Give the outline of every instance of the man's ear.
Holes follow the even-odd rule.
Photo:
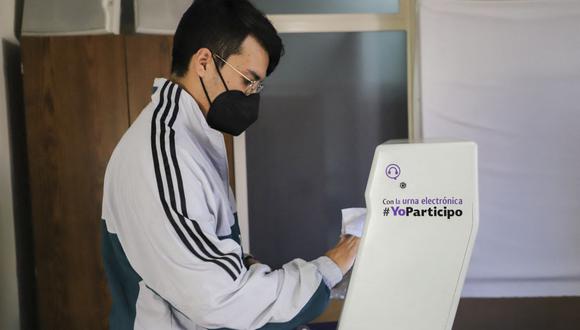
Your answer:
[[[192,57],[190,61],[190,65],[189,69],[197,73],[198,76],[202,78],[206,76],[209,68],[209,64],[211,64],[212,59],[212,55],[211,51],[207,48],[200,48]]]

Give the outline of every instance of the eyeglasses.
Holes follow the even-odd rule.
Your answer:
[[[264,86],[264,85],[261,81],[253,80],[249,78],[224,59],[218,55],[212,52],[212,54],[220,60],[231,68],[245,79],[249,84],[247,88],[246,88],[244,92],[247,96],[248,95],[259,93],[263,90]]]

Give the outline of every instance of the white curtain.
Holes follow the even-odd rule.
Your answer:
[[[484,297],[580,295],[580,1],[539,0],[535,1],[458,1],[424,0],[419,5],[420,39],[421,110],[424,137],[452,137],[473,140],[479,144],[480,227],[463,295]]]
[[[34,36],[49,35],[73,35],[100,34],[113,33],[117,34],[120,32],[121,0],[26,0],[24,3],[22,25],[22,34]]]

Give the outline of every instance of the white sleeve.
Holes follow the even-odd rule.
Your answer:
[[[240,245],[232,239],[219,240],[214,229],[218,215],[212,213],[212,198],[205,177],[195,163],[190,162],[177,150],[168,160],[174,157],[174,166],[169,168],[155,167],[157,181],[136,192],[130,187],[125,189],[124,196],[119,196],[126,202],[116,216],[123,218],[123,223],[118,222],[115,229],[129,261],[146,285],[195,323],[206,328],[254,329],[270,324],[298,325],[309,321],[319,315],[327,305],[329,297],[329,288],[335,285],[342,277],[340,270],[328,257],[321,257],[311,262],[296,259],[275,270],[263,264],[256,264],[247,269],[243,265]]]

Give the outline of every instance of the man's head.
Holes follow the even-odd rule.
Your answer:
[[[178,25],[173,41],[172,64],[172,76],[180,82],[192,94],[206,115],[209,109],[210,102],[227,89],[245,91],[250,83],[247,78],[253,81],[261,81],[275,69],[283,52],[283,46],[281,40],[273,26],[264,15],[246,0],[196,0],[184,14]],[[207,97],[201,92],[201,87],[206,87]]]

